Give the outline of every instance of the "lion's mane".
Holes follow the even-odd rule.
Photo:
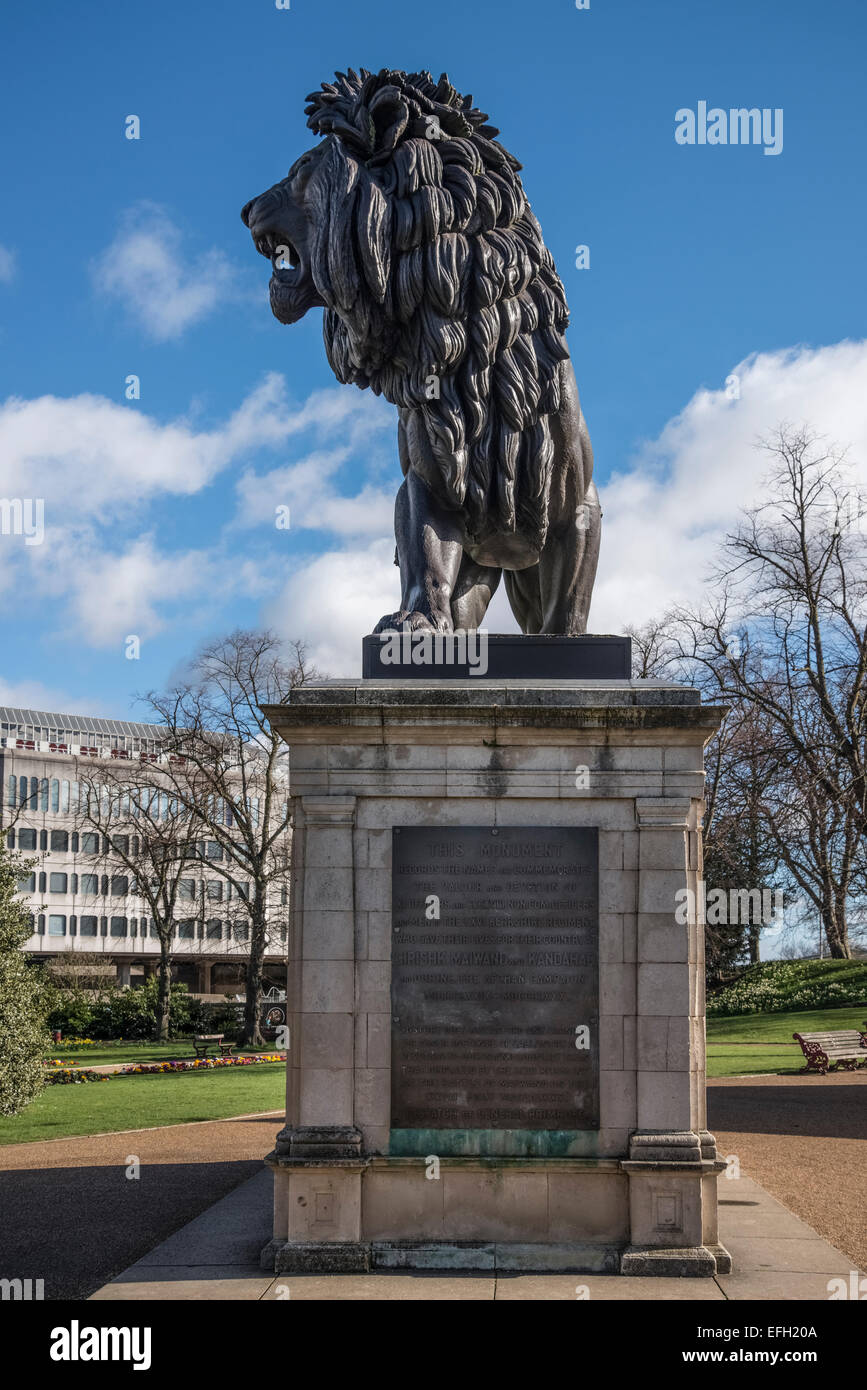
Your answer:
[[[443,499],[464,511],[471,537],[497,530],[516,532],[540,549],[546,536],[552,443],[548,417],[560,408],[559,364],[569,356],[563,335],[569,321],[565,293],[517,174],[521,164],[500,145],[486,115],[453,88],[444,74],[437,84],[428,73],[348,71],[307,98],[308,127],[329,139],[307,190],[312,222],[311,275],[325,304],[324,335],[328,359],[339,381],[370,388],[397,406],[422,412],[437,461]]]

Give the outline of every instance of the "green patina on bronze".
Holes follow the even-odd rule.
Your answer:
[[[475,1156],[560,1158],[597,1157],[599,1134],[595,1131],[559,1130],[503,1130],[481,1129],[452,1130],[428,1128],[424,1129],[391,1129],[389,1156],[407,1156],[470,1157]]]

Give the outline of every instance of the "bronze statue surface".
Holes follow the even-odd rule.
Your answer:
[[[241,214],[259,251],[272,260],[271,307],[280,323],[296,323],[311,307],[322,306],[326,353],[337,379],[383,395],[399,409],[398,446],[404,481],[396,497],[395,528],[402,589],[400,609],[382,618],[374,630],[430,628],[446,632],[479,627],[502,574],[513,611],[524,633],[575,635],[585,632],[599,549],[601,512],[592,474],[592,451],[564,334],[569,320],[564,290],[522,186],[518,161],[501,146],[487,117],[442,76],[363,70],[339,75],[307,99],[308,126],[323,139],[295,162],[286,178],[246,204]]]

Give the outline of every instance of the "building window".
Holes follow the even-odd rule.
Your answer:
[[[83,937],[96,937],[98,933],[98,922],[96,916],[86,915],[79,918],[79,935]]]
[[[28,779],[22,776],[19,780],[19,800],[21,806],[26,806],[28,802]]]
[[[232,928],[232,933],[233,939],[237,942],[244,942],[248,940],[249,934],[249,926],[237,926],[237,925]]]
[[[60,808],[60,786],[59,779],[52,779],[50,786],[50,807],[52,812],[59,812]]]
[[[114,875],[111,879],[111,896],[116,897],[123,897],[127,895],[129,890],[129,881],[127,875]]]
[[[71,790],[70,807],[71,813],[77,813],[79,809],[79,805],[80,789],[78,781],[72,783]]]
[[[45,918],[44,914],[39,914],[37,921],[37,935],[44,935],[45,931]]]
[[[6,839],[6,845],[8,849],[13,850],[15,849],[15,831],[13,827],[7,832]]]
[[[127,933],[127,919],[123,916],[112,916],[110,920],[110,935],[113,937],[126,937]]]
[[[208,939],[215,940],[220,940],[222,937],[222,922],[218,919],[209,919],[207,926],[206,935]]]
[[[194,900],[196,896],[196,883],[195,879],[189,878],[179,880],[178,893],[179,899],[186,900]]]
[[[45,872],[40,872],[38,878],[38,891],[43,894],[46,890],[46,876]]]
[[[70,784],[68,780],[62,780],[61,785],[61,812],[68,815],[70,808]]]
[[[97,895],[99,890],[99,876],[96,874],[89,873],[80,875],[80,890],[82,894],[93,896]]]
[[[222,846],[216,841],[210,840],[206,842],[206,857],[211,860],[217,861],[221,861],[223,857]]]
[[[83,853],[90,854],[99,854],[99,835],[95,832],[84,832],[81,837],[81,848]]]
[[[66,873],[52,872],[49,876],[49,891],[53,893],[66,893],[68,885],[68,878]]]
[[[116,835],[111,838],[111,845],[114,850],[128,856],[129,850],[129,836],[124,834]]]
[[[36,829],[19,828],[17,837],[18,843],[18,849],[24,851],[35,851],[37,847]]]
[[[178,935],[179,939],[194,939],[195,931],[195,922],[191,918],[178,923]]]
[[[63,852],[68,851],[69,845],[69,835],[67,831],[61,830],[52,830],[50,833],[50,850]]]
[[[48,849],[48,836],[46,830],[42,829],[39,833],[39,849],[45,851]]]
[[[66,915],[60,915],[50,914],[48,917],[48,936],[59,937],[65,936],[66,932]]]
[[[79,852],[79,836],[77,832],[72,832],[71,839],[71,849],[74,855]]]
[[[36,890],[36,874],[34,872],[18,881],[17,891],[21,893],[34,893]]]
[[[10,807],[15,807],[17,803],[16,800],[17,780],[15,775],[9,775],[7,786],[7,805]]]
[[[207,884],[207,896],[210,901],[222,901],[223,897],[223,884],[221,880],[210,880]]]
[[[40,786],[40,808],[42,812],[47,812],[49,808],[49,782],[47,778],[42,778]]]

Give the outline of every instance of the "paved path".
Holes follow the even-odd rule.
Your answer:
[[[262,1168],[262,1160],[283,1120],[279,1111],[264,1117],[211,1121],[128,1132],[27,1143],[0,1147],[0,1277],[44,1278],[46,1299],[83,1298]],[[137,1156],[141,1163],[139,1179],[126,1178],[129,1156]]]
[[[747,1078],[722,1078],[708,1083],[708,1124],[723,1155],[737,1155],[742,1171],[748,1172],[789,1208],[863,1268],[867,1266],[867,1084],[867,1071],[834,1073],[828,1076],[763,1076]],[[720,1181],[721,1195],[732,1184]]]
[[[741,1178],[722,1194],[720,1235],[735,1261],[736,1273],[712,1278],[645,1278],[573,1274],[458,1274],[431,1272],[385,1272],[367,1275],[281,1275],[276,1277],[257,1268],[258,1252],[270,1237],[270,1174],[262,1171],[92,1295],[95,1301],[203,1300],[402,1301],[575,1301],[577,1297],[606,1301],[828,1300],[830,1279],[850,1280],[851,1260],[832,1247],[749,1178]]]

